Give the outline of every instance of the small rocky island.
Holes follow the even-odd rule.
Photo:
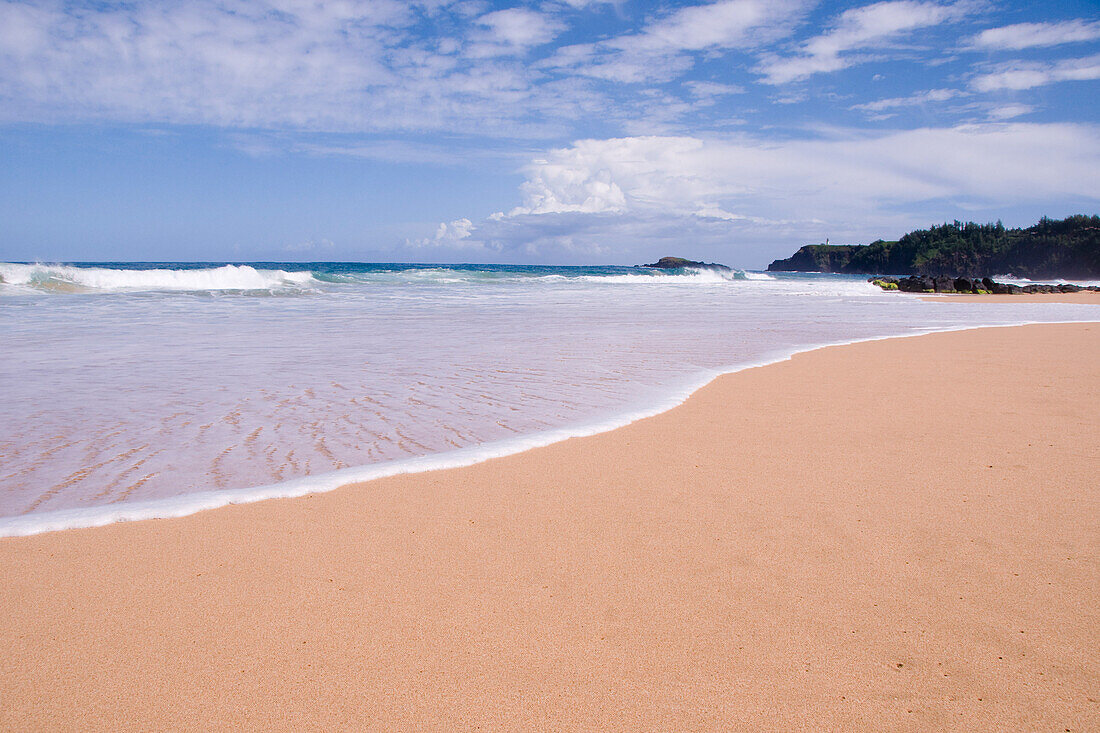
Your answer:
[[[659,269],[681,269],[685,268],[702,269],[708,269],[724,271],[730,271],[731,267],[716,263],[707,263],[699,261],[695,261],[679,257],[667,256],[661,258],[655,263],[640,265],[636,267],[654,268]]]

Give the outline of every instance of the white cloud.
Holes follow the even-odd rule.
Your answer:
[[[1068,43],[1090,41],[1100,39],[1100,21],[1077,20],[1049,23],[1023,23],[985,30],[969,39],[968,47],[977,50],[1017,50],[1036,47],[1047,47]]]
[[[675,78],[692,67],[694,61],[691,54],[704,51],[725,51],[733,49],[753,49],[790,35],[808,6],[807,0],[722,0],[714,3],[685,7],[651,21],[639,32],[620,36],[604,41],[561,48],[545,65],[549,68],[570,69],[587,76],[624,83],[666,81]]]
[[[559,48],[551,58],[539,64],[540,67],[618,83],[664,82],[677,78],[692,67],[694,62],[689,55],[669,53],[660,58],[656,54],[630,53],[612,47],[605,43],[595,44],[583,44]]]
[[[435,241],[448,240],[455,241],[465,239],[469,237],[473,227],[472,222],[468,219],[463,218],[452,221],[450,224],[441,223],[436,233]]]
[[[532,47],[545,44],[554,39],[566,26],[562,21],[550,15],[522,8],[512,8],[488,13],[478,18],[476,23],[487,30],[472,35],[473,45],[470,50],[470,55],[474,57],[492,56],[513,53],[521,53]]]
[[[575,9],[584,9],[592,6],[605,5],[615,5],[620,4],[623,0],[557,0],[565,5]]]
[[[405,239],[406,247],[421,249],[465,250],[479,250],[486,249],[484,242],[470,237],[476,228],[470,219],[461,218],[447,223],[443,221],[439,224],[433,237],[417,239]]]
[[[684,84],[695,98],[712,98],[736,94],[743,94],[746,90],[740,86],[707,81],[691,81]]]
[[[995,107],[989,110],[988,115],[990,119],[999,121],[1013,119],[1030,113],[1034,111],[1034,107],[1022,104],[1012,104]]]
[[[472,227],[469,238],[493,245],[501,253],[542,241],[543,252],[560,252],[566,237],[574,253],[592,243],[607,252],[636,250],[642,241],[666,248],[689,239],[717,247],[733,242],[813,241],[823,230],[851,238],[885,236],[942,219],[943,212],[1084,200],[1100,203],[1100,126],[1071,124],[989,123],[948,128],[929,128],[876,134],[839,130],[825,137],[777,142],[746,135],[723,138],[645,137],[578,141],[570,147],[554,150],[526,166],[521,204],[505,215],[498,214]]]
[[[481,15],[477,22],[464,16],[479,9],[457,5],[431,9],[395,0],[321,3],[310,0],[196,0],[186,3],[152,0],[143,3],[103,4],[0,2],[0,122],[29,121],[50,123],[95,120],[342,132],[415,131],[439,130],[521,136],[562,134],[560,122],[580,118],[596,94],[580,86],[547,82],[511,55],[553,36],[561,22],[528,10],[516,9]],[[419,24],[431,22],[460,33],[425,34]],[[481,33],[479,42],[455,42],[469,34]]]
[[[837,71],[859,63],[864,59],[857,55],[843,55],[853,51],[876,48],[912,31],[941,24],[965,13],[965,7],[959,4],[950,5],[912,0],[893,0],[844,11],[832,29],[803,43],[798,55],[788,57],[768,56],[757,68],[766,83],[779,85],[804,79],[815,74]]]
[[[804,8],[805,3],[788,0],[724,0],[709,4],[684,7],[667,16],[647,25],[640,34],[620,37],[609,44],[626,50],[647,52],[696,51],[712,48],[750,48],[786,35],[790,30],[783,25]]]
[[[916,93],[907,97],[883,99],[872,102],[854,105],[850,109],[872,112],[880,112],[884,110],[914,106],[945,101],[964,95],[960,90],[948,89],[934,89]]]
[[[1100,54],[1079,59],[1067,59],[1050,63],[1016,61],[999,66],[996,70],[976,76],[970,82],[971,87],[980,92],[988,92],[1002,90],[1024,90],[1064,81],[1100,80]]]

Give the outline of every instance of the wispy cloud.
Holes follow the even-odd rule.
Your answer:
[[[754,49],[790,35],[811,4],[805,0],[722,0],[714,3],[685,7],[649,21],[640,32],[623,35],[601,42],[563,47],[543,65],[548,68],[567,69],[586,76],[623,83],[665,81],[675,78],[694,65],[693,54],[698,52]]]
[[[889,109],[902,108],[946,101],[964,95],[963,91],[952,89],[934,89],[916,93],[906,97],[882,99],[871,102],[853,105],[851,109],[873,112],[879,112]]]
[[[1035,110],[1033,106],[1022,104],[1010,104],[993,107],[988,112],[988,117],[992,120],[996,120],[1000,121],[1014,119],[1029,114]]]
[[[976,50],[1019,50],[1028,48],[1056,46],[1069,43],[1090,41],[1100,39],[1100,21],[1075,20],[1050,23],[1023,23],[985,30],[969,39],[966,47]]]
[[[745,87],[708,81],[691,81],[684,84],[695,98],[711,98],[736,94],[742,94],[746,92]]]
[[[556,121],[577,119],[596,95],[579,85],[548,83],[529,69],[522,55],[566,27],[561,19],[528,9],[504,10],[467,18],[474,5],[436,7],[386,0],[363,3],[317,3],[294,0],[197,0],[185,4],[155,0],[136,4],[71,3],[42,5],[19,2],[0,2],[0,121],[68,121],[100,120],[212,125],[230,128],[266,128],[357,132],[437,130],[517,135],[546,134]]]
[[[988,92],[1002,90],[1024,90],[1065,81],[1083,81],[1100,79],[1100,54],[1078,59],[1067,59],[1049,63],[1016,61],[1000,65],[991,71],[977,75],[970,82],[971,87],[980,92]]]
[[[815,74],[837,71],[860,63],[865,58],[851,52],[878,48],[916,30],[938,25],[966,14],[967,7],[960,4],[944,4],[911,0],[892,0],[844,11],[830,30],[801,44],[798,55],[784,57],[772,55],[764,59],[756,69],[767,83],[778,85],[805,79]]]

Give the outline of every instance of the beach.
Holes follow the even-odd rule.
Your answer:
[[[1085,323],[978,329],[829,347],[718,378],[676,408],[621,428],[455,469],[391,477],[322,494],[226,507],[189,516],[2,539],[0,729],[187,729],[794,730],[1094,730],[1100,727],[1100,501],[1096,478],[1100,463],[1100,324]]]

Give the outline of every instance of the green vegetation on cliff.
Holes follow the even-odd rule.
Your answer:
[[[934,276],[978,276],[1009,273],[1022,277],[1045,279],[1051,278],[1088,279],[1100,277],[1100,216],[1075,215],[1062,220],[1044,218],[1027,229],[1006,229],[1002,224],[950,223],[908,233],[896,241],[877,241],[867,245],[806,245],[788,259],[773,261],[768,271],[808,271],[862,274],[916,274]]]

